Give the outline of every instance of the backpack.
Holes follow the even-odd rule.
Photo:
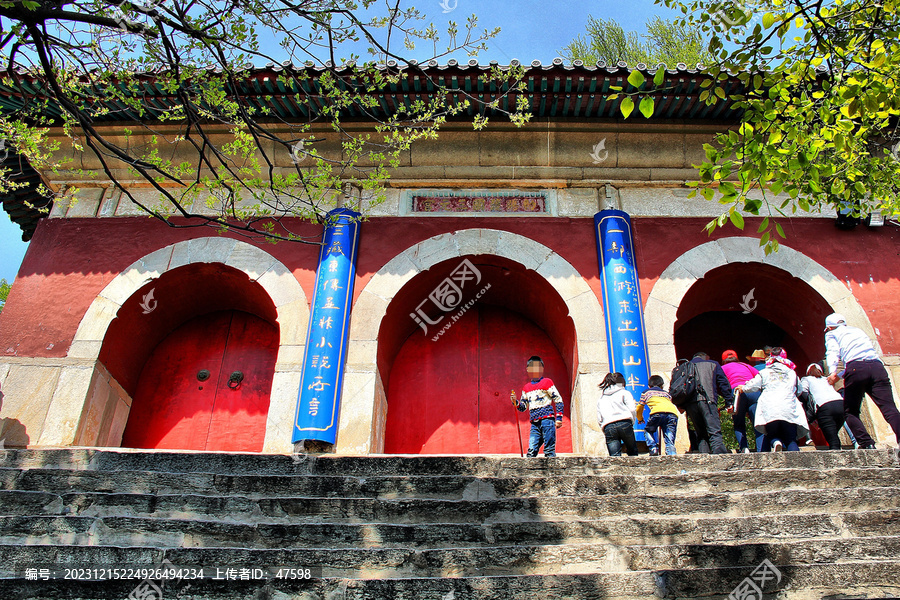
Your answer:
[[[681,359],[673,370],[671,376],[669,388],[672,403],[677,406],[682,406],[695,398],[697,394],[703,391],[698,379],[698,374],[696,366],[692,361]]]

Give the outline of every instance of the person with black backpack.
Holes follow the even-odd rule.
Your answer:
[[[718,408],[718,395],[724,396],[727,405],[731,405],[734,399],[733,391],[721,366],[704,352],[697,352],[691,361],[680,362],[673,371],[669,390],[674,403],[685,411],[696,433],[698,441],[698,452],[706,454],[723,454],[728,453],[723,439]]]

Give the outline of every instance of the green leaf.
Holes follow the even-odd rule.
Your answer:
[[[659,68],[654,76],[653,82],[655,86],[659,86],[663,83],[665,75],[665,69]]]
[[[781,238],[786,239],[786,236],[781,225],[777,222],[775,225],[776,230],[778,234]]]
[[[626,81],[636,88],[640,88],[645,81],[643,74],[639,71],[633,70]]]
[[[768,228],[769,221],[769,217],[765,217],[761,223],[758,229],[757,233],[761,233],[762,232]]]
[[[626,96],[622,101],[620,105],[620,110],[624,118],[628,118],[633,111],[634,107],[634,103],[631,97]]]
[[[732,224],[737,228],[743,230],[744,226],[744,221],[742,217],[738,211],[733,211],[729,216]]]
[[[639,105],[639,110],[645,118],[649,118],[653,115],[655,107],[655,103],[652,97],[646,96],[641,101]]]
[[[765,13],[762,20],[763,29],[767,29],[773,26],[775,22],[775,16],[771,13]]]

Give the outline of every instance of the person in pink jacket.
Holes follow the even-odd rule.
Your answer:
[[[747,415],[749,414],[752,422],[755,418],[760,392],[746,392],[735,395],[735,402],[727,408],[732,415],[735,436],[739,446],[739,452],[746,453],[750,452],[746,430]],[[754,378],[759,371],[754,367],[746,363],[739,361],[737,353],[733,350],[726,350],[722,356],[722,368],[733,390]],[[764,444],[764,434],[756,433],[756,451],[762,451]]]

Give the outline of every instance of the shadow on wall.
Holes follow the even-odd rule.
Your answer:
[[[30,439],[27,433],[25,425],[21,423],[18,419],[4,418],[0,420],[0,448],[25,448],[29,443]],[[2,409],[4,395],[0,390],[0,409]]]

